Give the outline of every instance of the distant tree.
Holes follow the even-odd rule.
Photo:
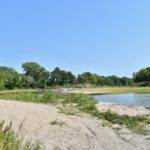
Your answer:
[[[106,76],[102,76],[89,72],[85,72],[81,74],[76,78],[76,77],[72,72],[63,70],[58,67],[55,68],[51,73],[44,68],[44,67],[39,64],[35,62],[27,62],[22,64],[22,66],[24,73],[20,74],[12,68],[1,66],[0,69],[0,89],[4,89],[23,88],[46,88],[50,86],[57,85],[71,85],[76,83],[81,84],[90,84],[98,86],[132,86],[134,85],[134,81],[138,83],[139,82],[145,82],[150,81],[150,67],[145,68],[133,74],[133,79],[125,77],[119,78],[121,77],[114,76],[116,75],[105,77]]]
[[[39,79],[39,75],[40,77],[41,72],[45,71],[45,67],[44,69],[42,66],[35,62],[27,62],[25,63],[24,64],[23,62],[22,67],[24,71],[26,76],[30,76],[28,75],[32,76],[35,80]]]
[[[70,84],[74,84],[76,80],[75,74],[74,76],[69,70],[69,72],[62,70],[58,67],[56,67],[51,73],[51,84],[54,85],[61,85]]]
[[[45,70],[46,71],[42,71],[37,82],[37,86],[40,88],[45,88],[50,85],[51,72],[50,74],[50,72]]]
[[[22,80],[22,87],[27,88],[35,88],[35,82],[33,77],[29,75],[27,77],[25,74],[21,74]]]
[[[59,67],[56,67],[51,73],[51,84],[60,84],[61,82],[62,76],[61,71]]]
[[[110,84],[113,86],[121,86],[122,84],[120,78],[114,75],[113,76],[109,76],[108,79],[110,79],[112,83]]]
[[[27,63],[23,63],[22,66],[23,69],[25,73],[26,78],[25,76],[25,78],[27,86],[35,87],[44,88],[50,83],[50,72],[49,72],[43,67],[37,63],[35,62],[25,62]]]
[[[76,81],[76,77],[73,73],[69,71],[68,73],[67,71],[67,82],[70,84],[74,84]]]
[[[106,85],[106,78],[103,76],[98,76],[97,79],[97,85],[100,86]]]
[[[6,88],[8,89],[12,89],[18,87],[20,87],[21,83],[21,78],[17,72],[18,71],[16,71],[12,68],[7,67],[3,66],[1,66],[0,69],[0,88],[2,89]]]
[[[133,79],[125,77],[124,77],[120,79],[122,80],[121,81],[123,86],[133,86],[134,84],[134,83]]]
[[[77,82],[82,84],[86,83],[84,84],[91,84],[96,85],[97,84],[98,76],[98,75],[90,73],[91,72],[85,72],[83,73],[79,75],[78,74]]]
[[[146,67],[148,68],[144,68],[135,73],[133,73],[133,79],[136,83],[141,82],[145,82],[150,81],[150,67]]]
[[[89,83],[87,75],[83,73],[84,74],[78,75],[77,80],[77,82],[82,84],[87,83]]]

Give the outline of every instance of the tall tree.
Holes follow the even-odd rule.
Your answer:
[[[133,73],[133,77],[134,81],[138,83],[139,82],[145,82],[150,81],[150,67],[146,67],[148,68],[144,68],[135,73]]]
[[[51,84],[55,85],[53,84],[58,85],[71,84],[75,83],[76,78],[69,70],[69,72],[62,70],[58,67],[56,67],[51,73]]]
[[[32,82],[30,82],[33,87],[37,87],[44,88],[47,86],[50,81],[50,72],[49,72],[43,67],[39,64],[35,62],[27,62],[25,63],[22,64],[23,71],[24,69],[25,74],[28,78],[27,79],[31,81],[31,77],[32,79],[33,77]]]
[[[3,88],[12,89],[16,87],[20,87],[21,83],[21,78],[17,72],[18,71],[16,71],[12,68],[7,67],[3,66],[1,66],[0,69],[0,88],[3,89]]]

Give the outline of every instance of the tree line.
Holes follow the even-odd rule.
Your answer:
[[[141,81],[141,77],[138,72],[133,75],[133,80],[132,78],[124,77],[121,78],[113,75],[114,76],[109,76],[107,77],[98,75],[94,73],[86,72],[83,73],[76,76],[70,71],[66,71],[61,69],[57,67],[52,71],[51,72],[39,64],[35,62],[27,62],[22,64],[23,72],[24,73],[19,73],[14,69],[9,67],[1,66],[0,67],[0,89],[5,89],[24,88],[47,88],[53,86],[61,86],[68,85],[73,86],[79,84],[87,84],[97,86],[132,86],[134,85],[134,81]],[[148,81],[150,78],[147,78]],[[150,75],[150,70],[149,73]]]

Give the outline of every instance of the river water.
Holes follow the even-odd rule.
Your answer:
[[[150,106],[150,94],[137,94],[129,93],[127,94],[115,94],[99,95],[95,95],[94,98],[99,101],[106,102],[116,103],[119,104],[134,105]]]

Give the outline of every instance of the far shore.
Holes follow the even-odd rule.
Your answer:
[[[150,87],[98,87],[94,88],[84,88],[78,89],[80,88],[75,88],[66,92],[70,93],[84,94],[91,95],[95,95],[110,94],[114,94],[129,93],[150,93]]]
[[[51,88],[50,90],[56,91],[64,93],[74,93],[78,94],[95,95],[109,94],[113,94],[130,93],[150,93],[150,87],[102,87],[86,88],[69,88],[61,87],[57,89]],[[34,93],[38,92],[36,93],[43,91],[48,90],[50,89],[41,89],[43,90],[39,89],[15,89],[13,90],[4,90],[0,91],[0,94],[7,93],[15,93],[13,92],[20,93],[31,93],[36,92]]]
[[[97,105],[98,110],[102,111],[100,112],[105,112],[109,110],[113,112],[117,113],[121,115],[127,115],[132,116],[143,115],[150,116],[150,109],[149,107],[147,108],[143,106],[129,105],[118,104],[114,103],[104,102],[99,102]]]

